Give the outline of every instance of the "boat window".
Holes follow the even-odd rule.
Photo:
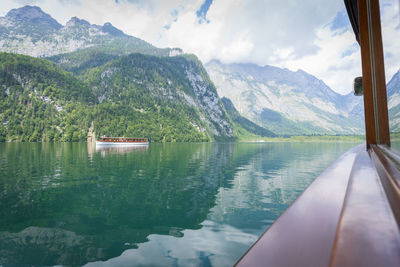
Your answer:
[[[380,1],[381,20],[382,32],[382,37],[384,52],[384,56],[385,72],[387,88],[388,113],[389,117],[389,126],[391,138],[391,144],[393,148],[400,150],[400,52],[400,2],[392,0],[393,1]]]

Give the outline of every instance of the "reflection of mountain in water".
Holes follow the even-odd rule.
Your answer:
[[[224,187],[220,188],[217,198],[215,207],[211,209],[209,218],[214,221],[228,224],[239,229],[244,229],[248,233],[259,235],[278,217],[325,168],[347,149],[351,148],[355,144],[293,143],[277,143],[265,146],[258,146],[258,152],[252,154],[251,160],[247,163],[243,162],[235,172],[230,187]]]
[[[311,180],[301,181],[302,172],[319,171],[321,162],[332,160],[344,150],[334,146],[282,144],[153,144],[145,151],[125,151],[121,153],[106,153],[91,151],[83,144],[0,144],[0,219],[0,264],[81,265],[90,261],[104,260],[118,256],[124,251],[146,241],[149,235],[166,235],[182,237],[185,229],[200,229],[206,219],[231,225],[249,232],[259,231],[275,219]],[[295,177],[301,177],[297,183]]]
[[[85,145],[73,144],[48,145],[24,144],[4,144],[1,156],[8,169],[2,171],[0,198],[0,264],[23,264],[18,259],[32,259],[31,264],[82,264],[88,261],[101,260],[116,256],[126,249],[146,241],[149,234],[161,234],[181,236],[181,229],[198,229],[206,218],[210,208],[214,206],[218,188],[230,178],[221,176],[221,169],[232,161],[233,145],[189,144],[163,145],[153,145],[146,151],[117,154],[110,153],[104,157],[101,152],[92,154],[89,158]]]

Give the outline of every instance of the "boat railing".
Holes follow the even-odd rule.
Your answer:
[[[144,138],[140,138],[122,137],[101,137],[99,140],[99,141],[104,142],[148,142],[148,139]]]

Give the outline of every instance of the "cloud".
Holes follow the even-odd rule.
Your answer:
[[[71,17],[76,16],[100,25],[109,22],[126,33],[141,38],[159,47],[180,47],[186,52],[195,54],[204,62],[214,59],[218,59],[225,63],[239,62],[263,65],[269,64],[294,70],[302,69],[320,78],[335,90],[342,93],[350,92],[353,78],[361,74],[359,52],[342,1],[320,0],[285,1],[267,0],[171,0],[167,1],[157,0],[35,0],[2,0],[0,15],[4,15],[9,9],[28,4],[36,4],[64,25]],[[398,0],[382,0],[382,17],[387,75],[391,77],[398,68],[400,45]]]
[[[359,46],[356,42],[352,31],[350,25],[343,27],[337,27],[332,31],[332,25],[329,24],[317,30],[316,37],[313,41],[315,46],[320,48],[312,54],[302,57],[293,57],[286,60],[284,62],[280,61],[281,57],[276,60],[276,64],[283,66],[292,70],[302,69],[314,75],[325,82],[329,86],[336,91],[343,94],[349,93],[352,89],[352,83],[354,78],[361,75],[361,62]]]
[[[127,249],[121,255],[107,260],[87,263],[84,267],[89,267],[100,266],[104,267],[113,266],[132,266],[132,264],[139,266],[232,266],[235,259],[230,256],[233,255],[240,256],[253,243],[258,239],[256,234],[246,232],[226,224],[206,220],[201,223],[201,228],[197,230],[186,229],[182,231],[183,237],[177,237],[166,235],[159,235],[153,234],[148,236],[149,242],[138,244],[138,249]]]

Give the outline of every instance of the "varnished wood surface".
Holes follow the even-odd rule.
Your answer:
[[[341,157],[313,182],[293,204],[289,207],[236,264],[238,266],[270,266],[274,267],[289,266],[332,266],[400,266],[400,242],[399,221],[394,210],[400,206],[399,195],[390,198],[384,181],[390,181],[389,187],[398,191],[400,182],[400,155],[395,153],[385,146],[372,146],[368,153],[361,144],[348,152]],[[387,173],[389,178],[381,176],[382,171]]]
[[[373,160],[377,170],[386,193],[386,195],[392,208],[395,218],[400,226],[400,160],[400,155],[395,151],[389,147],[385,146],[380,146],[372,145],[370,152],[371,159]]]
[[[367,152],[362,152],[358,154],[354,164],[348,187],[341,217],[337,232],[335,243],[331,258],[330,267],[349,267],[358,266],[369,267],[400,266],[400,232],[376,169]]]
[[[384,57],[382,39],[381,26],[380,11],[379,0],[370,0],[371,2],[372,29],[373,33],[373,45],[375,61],[375,72],[377,91],[378,114],[379,116],[379,125],[380,143],[378,144],[383,144],[390,145],[390,135],[388,117],[388,112],[387,95],[385,75],[384,62]]]
[[[367,147],[371,144],[385,144],[390,145],[390,137],[388,119],[388,113],[385,76],[383,50],[381,28],[380,17],[379,0],[358,0],[358,7],[360,34],[360,41],[362,68],[364,99],[365,122]],[[370,1],[371,19],[371,28],[372,34],[370,34],[368,23],[367,1]],[[374,100],[373,85],[373,74],[375,78],[376,94]],[[377,125],[375,125],[375,113],[378,118]],[[374,101],[376,101],[376,106],[377,110],[375,110]],[[378,132],[379,134],[378,139],[376,133]]]
[[[344,154],[317,178],[303,193],[277,220],[239,261],[236,266],[314,266],[319,267],[328,265],[335,237],[336,230],[340,215],[350,174],[356,154],[365,148],[361,145]]]
[[[358,0],[358,7],[360,34],[360,47],[361,53],[362,71],[363,87],[364,109],[365,119],[366,141],[368,147],[371,144],[376,144],[377,142],[375,124],[375,114],[374,110],[373,93],[371,70],[372,68],[371,64],[370,47],[369,33],[368,26],[368,22],[367,7],[366,0]]]

